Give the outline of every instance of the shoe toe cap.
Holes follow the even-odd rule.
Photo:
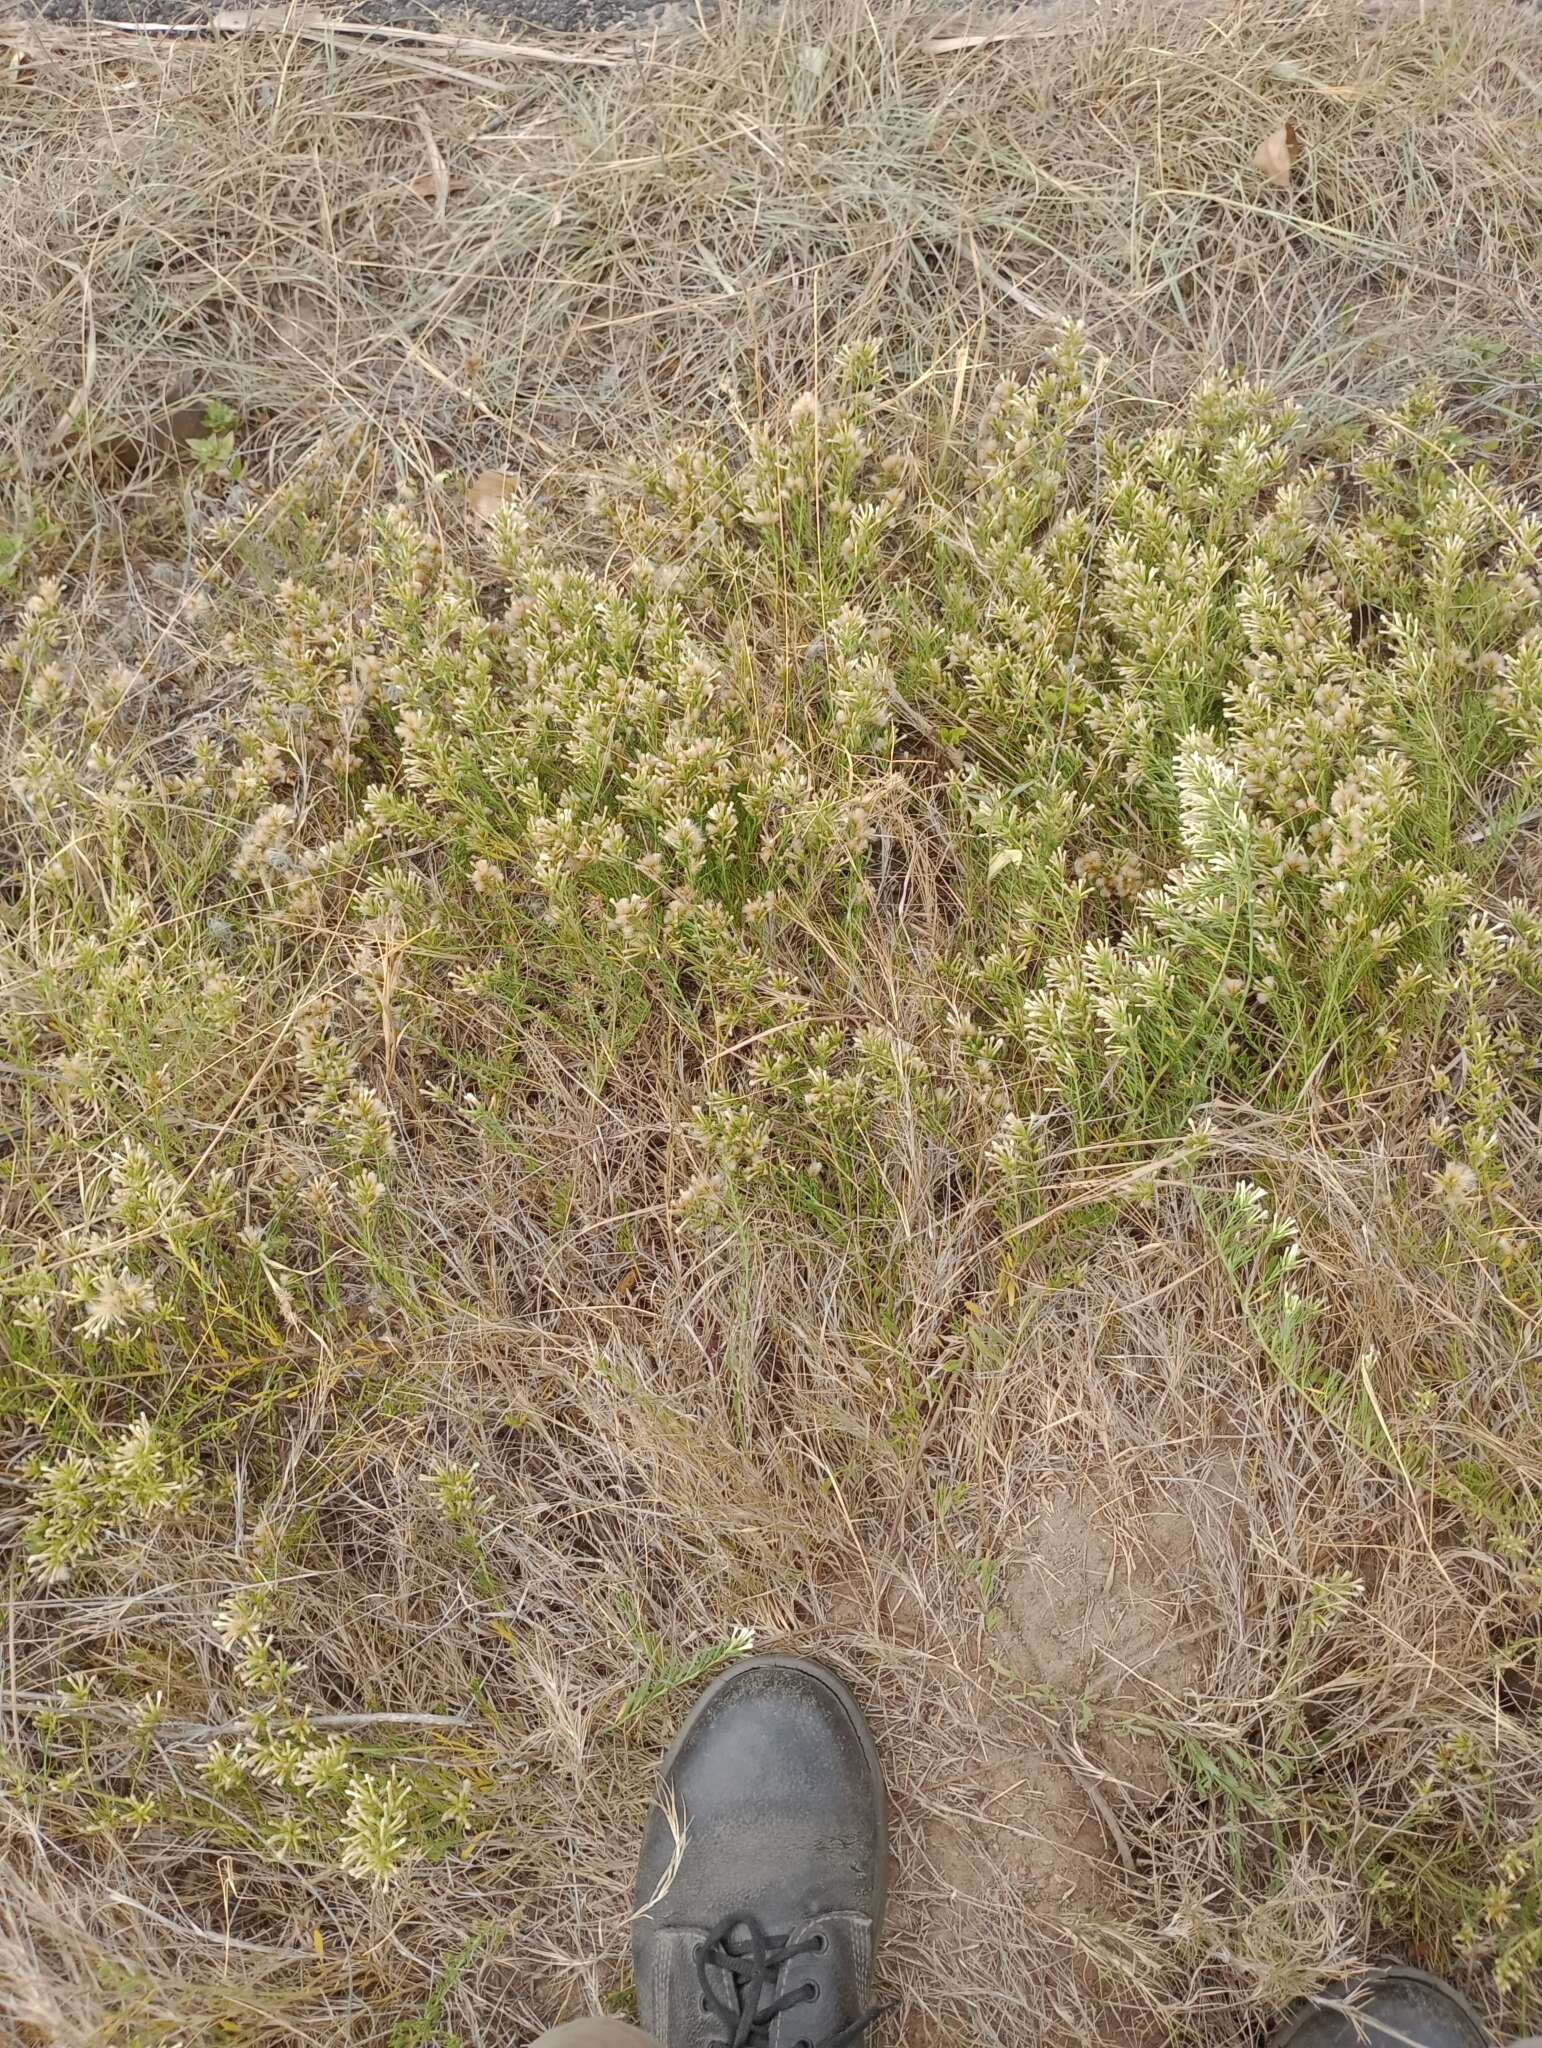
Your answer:
[[[713,1925],[731,1910],[751,1911],[769,1928],[787,1931],[824,1912],[856,1912],[876,1920],[881,1912],[886,1851],[882,1787],[869,1737],[843,1689],[812,1667],[790,1660],[763,1659],[738,1667],[717,1684],[692,1716],[664,1772],[663,1799],[651,1815],[639,1882],[640,1900],[650,1898],[677,1857],[670,1809],[685,1826],[684,1846],[659,1913],[669,1924]]]

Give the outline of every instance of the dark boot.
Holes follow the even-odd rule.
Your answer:
[[[879,1761],[859,1708],[840,1681],[818,1665],[795,1658],[747,1659],[711,1685],[689,1714],[661,1768],[659,1793],[645,1831],[637,1879],[633,1955],[641,2025],[671,2048],[852,2048],[878,2016],[870,1997],[872,1957],[881,1928],[887,1881],[886,1802]]]
[[[1400,1965],[1374,1971],[1352,1983],[1339,1984],[1296,2007],[1273,2036],[1268,2048],[1494,2048],[1490,2036],[1471,2006],[1452,1987],[1420,1971]]]

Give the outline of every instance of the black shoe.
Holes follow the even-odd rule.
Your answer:
[[[1273,2036],[1268,2048],[1493,2048],[1491,2038],[1475,2012],[1454,1988],[1418,1970],[1400,1965],[1374,1971],[1350,1984],[1339,1984],[1296,2007]]]
[[[669,2048],[853,2048],[878,2016],[870,2001],[872,1958],[880,1933],[887,1883],[886,1799],[876,1750],[857,1705],[840,1681],[815,1663],[767,1656],[742,1662],[712,1684],[691,1711],[661,1768],[659,1793],[645,1829],[636,1888],[633,1958],[641,2025]]]

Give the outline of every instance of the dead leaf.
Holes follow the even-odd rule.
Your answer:
[[[1268,66],[1268,76],[1277,81],[1304,89],[1326,99],[1359,104],[1371,104],[1386,97],[1386,88],[1382,83],[1343,85],[1328,83],[1314,75],[1292,59],[1282,58]]]
[[[468,507],[476,517],[491,525],[505,508],[517,504],[520,496],[520,487],[517,479],[509,473],[487,470],[478,474],[467,491]]]
[[[1301,142],[1294,122],[1286,121],[1273,131],[1258,145],[1253,158],[1255,167],[1266,180],[1283,190],[1290,187],[1293,169],[1301,156]]]
[[[938,56],[966,52],[1026,38],[1043,39],[1055,31],[1031,27],[1013,27],[986,33],[964,34],[927,40],[920,45],[924,54]]]
[[[618,1299],[624,1299],[634,1291],[641,1279],[640,1269],[634,1265],[621,1275],[616,1284],[615,1294]]]
[[[405,188],[416,197],[435,204],[437,218],[442,220],[445,215],[438,210],[441,194],[444,200],[470,189],[471,180],[453,173],[442,181],[429,171],[409,181]]]
[[[49,434],[46,445],[52,447],[58,445],[70,431],[85,406],[95,377],[97,364],[97,338],[92,287],[88,275],[62,256],[56,259],[78,283],[82,297],[82,325],[84,337],[84,362],[80,382],[64,411]]]
[[[435,218],[442,224],[445,220],[450,188],[450,176],[445,160],[436,140],[427,110],[420,104],[415,110],[416,119],[428,155],[430,188],[433,197]]]

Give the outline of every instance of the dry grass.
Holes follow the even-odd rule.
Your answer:
[[[1061,321],[1077,317],[1135,391],[1164,401],[1218,362],[1239,366],[1317,404],[1384,402],[1429,368],[1529,390],[1539,313],[1538,63],[1535,25],[1523,8],[1272,9],[1250,4],[1228,10],[1126,7],[1024,18],[987,47],[932,55],[931,18],[814,7],[763,24],[749,8],[638,50],[635,62],[592,75],[519,63],[488,67],[481,87],[402,70],[396,53],[333,55],[267,35],[202,46],[119,36],[22,38],[4,144],[7,471],[34,488],[58,469],[139,461],[190,395],[231,402],[281,451],[342,418],[369,420],[418,479],[455,465],[557,473],[738,405],[754,414],[795,394],[842,335],[869,333],[917,378],[953,379],[1030,362]],[[1281,196],[1252,169],[1255,146],[1288,116],[1306,143],[1298,191]],[[83,404],[86,433],[55,439],[59,420]]]
[[[234,1389],[196,1512],[127,1539],[91,1572],[49,1589],[13,1571],[4,1706],[0,1999],[19,2040],[72,2048],[492,2045],[623,1994],[631,1865],[655,1756],[682,1694],[648,1681],[751,1627],[760,1646],[817,1650],[849,1673],[872,1712],[894,1788],[900,1884],[884,1970],[909,2042],[1230,2041],[1360,1956],[1392,1949],[1452,1970],[1503,2020],[1528,2009],[1492,1982],[1502,1844],[1540,1859],[1534,1303],[1508,1270],[1446,1243],[1429,1197],[1423,1074],[1278,1119],[1240,1103],[1218,1114],[1205,1160],[1066,1158],[1049,1203],[1086,1227],[1006,1266],[996,1209],[920,1111],[889,1135],[887,1209],[858,1247],[791,1215],[705,1248],[668,1218],[695,1055],[663,1028],[626,1057],[601,1033],[529,1032],[515,1142],[491,1142],[469,1113],[403,1093],[396,1197],[453,1316],[385,1290],[267,1362],[194,1352],[167,1372],[167,1412],[201,1416],[199,1374]],[[17,38],[0,127],[0,534],[21,594],[46,570],[86,594],[94,644],[158,664],[196,699],[221,677],[181,610],[190,546],[214,494],[186,447],[208,399],[236,410],[247,483],[279,481],[314,442],[359,427],[380,498],[402,485],[453,535],[459,493],[432,480],[506,468],[558,508],[680,428],[773,416],[854,336],[875,337],[901,374],[906,409],[954,424],[1075,315],[1126,406],[1152,416],[1221,364],[1263,375],[1323,423],[1377,409],[1432,372],[1529,491],[1542,269],[1542,28],[1528,9],[1138,8],[1017,19],[1002,41],[938,51],[965,24],[833,4],[649,41],[595,73],[464,58],[465,80],[268,35],[204,44],[39,31]],[[476,1821],[462,1854],[412,1866],[383,1894],[331,1869],[282,1866],[169,1822],[212,1735],[239,1711],[212,1617],[233,1592],[266,1577],[303,1697],[381,1768],[471,1781]],[[1271,1357],[1199,1197],[1256,1178],[1299,1220],[1312,1290],[1352,1399],[1307,1398]],[[924,1042],[956,912],[947,860],[916,848],[908,919],[830,977],[831,1009]],[[59,1441],[26,1371],[5,1382],[7,1533],[34,1512],[25,1457]],[[91,1678],[89,1797],[33,1721],[71,1674]],[[1250,168],[1256,142],[1289,116],[1307,143],[1296,191],[1272,193]],[[1033,1588],[1053,1568],[1096,1640],[1032,1641]],[[1524,1116],[1510,1136],[1512,1231],[1533,1244],[1537,1159]],[[277,966],[254,1034],[254,1088],[301,1002]],[[0,1225],[17,1242],[36,1190],[6,1178]],[[471,1512],[434,1490],[445,1464],[475,1473]],[[31,897],[6,887],[6,933],[29,928]],[[100,1425],[132,1422],[136,1385],[125,1380]],[[141,1733],[131,1703],[160,1691],[164,1718]],[[346,974],[341,931],[315,972]]]

